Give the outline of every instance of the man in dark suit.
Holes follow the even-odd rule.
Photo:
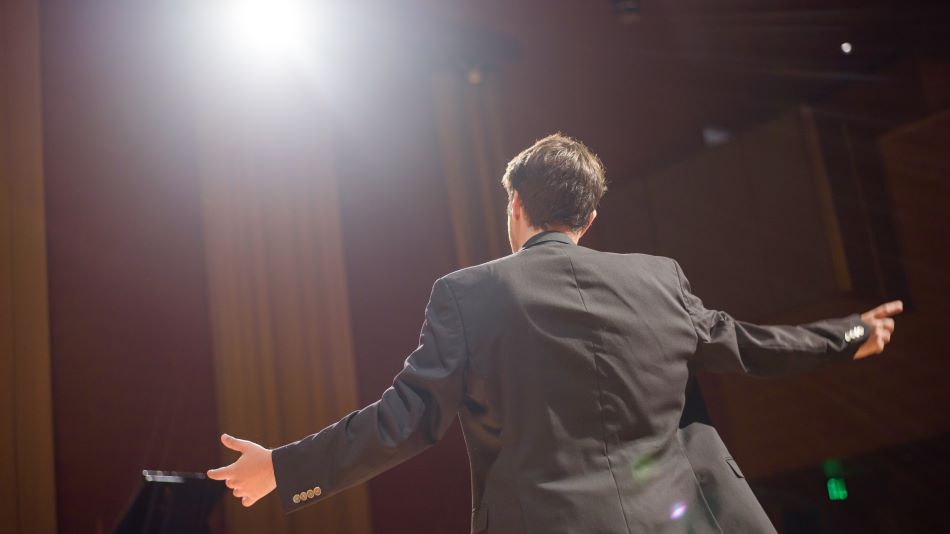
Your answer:
[[[472,532],[507,533],[760,532],[775,531],[713,428],[697,422],[680,428],[686,386],[692,368],[774,375],[879,353],[889,341],[901,303],[891,302],[864,314],[798,326],[761,326],[737,321],[724,312],[705,309],[674,260],[657,256],[603,253],[576,245],[596,216],[596,207],[606,188],[602,164],[583,144],[558,134],[541,140],[511,160],[502,182],[509,194],[508,218],[512,255],[450,274],[434,282],[419,345],[379,401],[302,440],[272,450],[224,435],[223,444],[243,454],[234,464],[208,472],[212,478],[225,480],[247,507],[274,489],[287,512],[312,504],[385,471],[436,443],[458,416],[465,436],[473,480]]]

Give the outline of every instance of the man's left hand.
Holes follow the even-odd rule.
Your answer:
[[[221,441],[227,447],[242,454],[236,462],[227,466],[216,469],[212,469],[207,472],[208,477],[215,480],[223,480],[228,488],[232,489],[234,496],[240,499],[243,506],[249,507],[276,488],[276,483],[270,450],[250,441],[235,438],[226,434],[222,434]]]
[[[862,314],[861,318],[870,332],[867,339],[858,350],[854,356],[855,360],[881,353],[890,341],[895,329],[895,322],[893,317],[903,312],[903,302],[896,300],[881,305]]]

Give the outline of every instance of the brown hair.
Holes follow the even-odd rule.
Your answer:
[[[539,140],[516,156],[508,164],[501,182],[508,194],[509,205],[515,190],[519,193],[530,225],[547,230],[553,226],[563,226],[575,231],[582,229],[586,224],[591,213],[595,210],[607,188],[604,170],[601,160],[581,142],[557,133]]]

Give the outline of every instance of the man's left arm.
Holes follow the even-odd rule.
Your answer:
[[[439,440],[454,420],[464,392],[464,378],[467,367],[467,348],[459,308],[447,281],[440,279],[434,285],[426,313],[418,347],[407,359],[403,369],[378,401],[347,416],[317,433],[270,451],[250,442],[223,437],[226,445],[242,453],[242,457],[232,465],[208,473],[213,478],[224,480],[245,505],[249,506],[276,487],[283,510],[289,512],[318,501],[371,478],[419,453]],[[271,478],[255,479],[262,472]]]
[[[677,262],[673,261],[684,306],[689,315],[697,337],[697,345],[693,360],[694,368],[724,372],[740,372],[758,375],[781,375],[804,371],[832,361],[858,359],[880,353],[890,340],[895,328],[893,316],[901,313],[903,306],[899,300],[886,303],[864,313],[836,319],[829,319],[801,325],[760,325],[737,320],[724,311],[707,309],[691,289]]]

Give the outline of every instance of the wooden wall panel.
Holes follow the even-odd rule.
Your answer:
[[[897,333],[884,355],[779,380],[758,380],[724,375],[705,381],[714,419],[746,473],[755,476],[773,474],[807,466],[818,466],[825,457],[847,457],[936,436],[950,429],[950,397],[942,379],[948,373],[946,355],[940,336],[950,310],[944,297],[950,289],[945,275],[950,267],[950,261],[943,243],[950,234],[944,211],[950,195],[945,182],[950,168],[946,155],[950,121],[946,112],[895,130],[882,138],[879,155],[886,171],[886,191],[873,191],[873,195],[888,195],[893,210],[885,215],[893,218],[900,245],[899,253],[880,260],[898,263],[906,275],[909,294],[887,296],[905,298],[905,313],[897,319]],[[843,294],[827,295],[797,308],[790,308],[765,319],[791,323],[861,311],[879,302]],[[817,249],[802,249],[799,254],[812,263]],[[865,233],[874,228],[865,220],[847,222],[862,224]],[[858,191],[845,191],[857,203],[862,197]],[[870,210],[870,217],[883,217],[886,213]]]
[[[827,234],[837,229],[827,226],[819,199],[819,178],[815,172],[799,112],[792,112],[742,134],[726,144],[702,151],[645,178],[651,214],[655,217],[657,252],[677,258],[693,284],[708,304],[724,308],[741,317],[764,318],[834,295],[839,291]]]

